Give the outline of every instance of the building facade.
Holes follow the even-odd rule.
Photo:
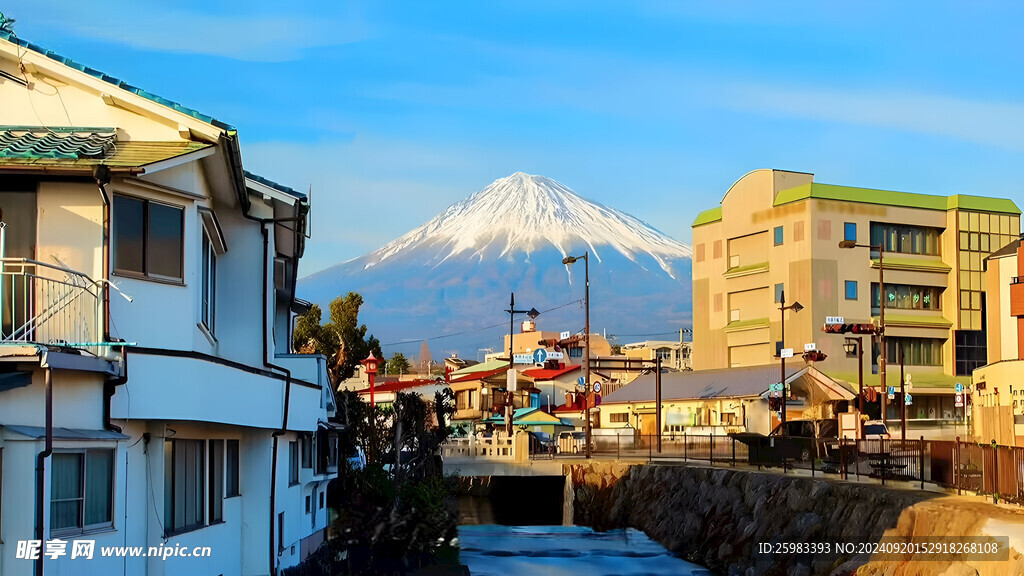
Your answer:
[[[984,257],[1020,234],[1020,212],[1011,200],[962,195],[948,197],[816,184],[812,174],[756,169],[729,187],[719,206],[701,213],[693,223],[694,245],[694,370],[762,365],[777,361],[780,349],[795,349],[795,363],[809,343],[828,357],[815,366],[834,379],[858,384],[858,356],[844,351],[849,338],[859,335],[823,333],[826,317],[842,317],[845,323],[880,323],[879,300],[885,301],[885,334],[887,353],[887,385],[900,385],[900,350],[904,354],[905,373],[912,377],[913,402],[908,408],[908,420],[946,424],[950,435],[962,417],[953,407],[953,388],[957,382],[969,385],[972,371],[986,362]],[[865,386],[880,385],[878,344],[863,334]],[[867,248],[841,249],[840,241],[884,246],[884,260]],[[786,311],[784,339],[779,300],[784,295],[787,306],[799,301],[802,312]],[[899,421],[899,402],[890,403],[887,419]],[[879,266],[884,272],[885,293],[879,294]]]
[[[243,171],[236,131],[228,125],[0,32],[0,218],[5,222],[0,281],[0,459],[0,575],[38,574],[271,574],[297,563],[320,545],[327,525],[326,489],[337,470],[337,435],[329,421],[335,406],[323,356],[291,354],[291,318],[302,309],[293,296],[297,266],[303,252],[309,203],[303,194]],[[139,550],[129,556],[101,554],[109,545]],[[91,542],[92,558],[73,557]]]

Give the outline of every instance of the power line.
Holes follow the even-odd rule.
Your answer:
[[[381,344],[381,347],[396,346],[408,344],[413,344],[426,341],[436,340],[474,333],[505,326],[507,323],[503,322],[481,328],[463,331],[450,334],[429,337],[425,338],[405,340],[400,342],[396,342],[385,344]],[[573,301],[541,311],[541,314],[545,314],[561,308],[580,303],[584,299],[578,299]]]

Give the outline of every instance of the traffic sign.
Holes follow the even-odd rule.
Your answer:
[[[514,364],[532,364],[533,362],[532,356],[529,354],[514,354]]]
[[[601,389],[601,383],[599,382],[595,382],[593,386],[593,389],[595,393],[599,393]]]
[[[585,378],[584,376],[579,376],[577,382],[579,387],[580,386],[585,386]]]
[[[516,370],[510,368],[507,372],[507,382],[506,387],[509,392],[516,392],[517,388],[517,376],[518,374]]]
[[[912,398],[911,394],[907,393],[906,395],[905,393],[905,405],[912,405]]]
[[[844,324],[844,317],[830,316],[826,316],[825,324],[828,325],[840,324]]]
[[[548,356],[548,354],[545,349],[541,348],[537,348],[533,353],[533,358],[534,362],[540,364],[545,362]]]
[[[893,400],[895,397],[895,387],[893,386],[889,386],[888,388],[887,395],[889,400]]]
[[[578,390],[582,393],[586,392],[586,386],[585,381],[580,381],[577,386]]]
[[[570,331],[565,331],[560,333],[560,339],[563,340],[568,339],[571,335]]]
[[[547,359],[563,359],[564,357],[564,353],[560,352],[548,352],[547,355]]]
[[[963,395],[960,391],[955,394],[955,407],[962,407],[964,406],[964,402]]]
[[[814,351],[816,350],[816,344],[814,343],[808,343],[804,345],[804,350],[805,352]]]
[[[964,392],[964,386],[959,381],[955,386],[955,390],[957,394],[962,394],[963,390]]]
[[[794,354],[794,353],[793,349],[789,348],[790,349],[782,349],[780,354],[781,358],[792,358]]]

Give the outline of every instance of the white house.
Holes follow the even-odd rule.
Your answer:
[[[303,307],[294,298],[296,268],[304,246],[309,205],[305,195],[243,171],[237,133],[232,127],[0,31],[0,220],[4,221],[0,297],[0,575],[177,574],[266,575],[299,562],[322,542],[327,521],[326,488],[337,469],[337,435],[328,421],[335,407],[323,356],[290,354],[291,316]]]

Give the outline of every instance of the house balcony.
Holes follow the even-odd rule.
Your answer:
[[[1010,286],[1010,315],[1016,317],[1024,317],[1024,275],[1012,278]]]
[[[102,336],[103,314],[103,284],[82,273],[65,267],[24,258],[0,258],[0,344],[34,344],[88,349],[98,355]]]

